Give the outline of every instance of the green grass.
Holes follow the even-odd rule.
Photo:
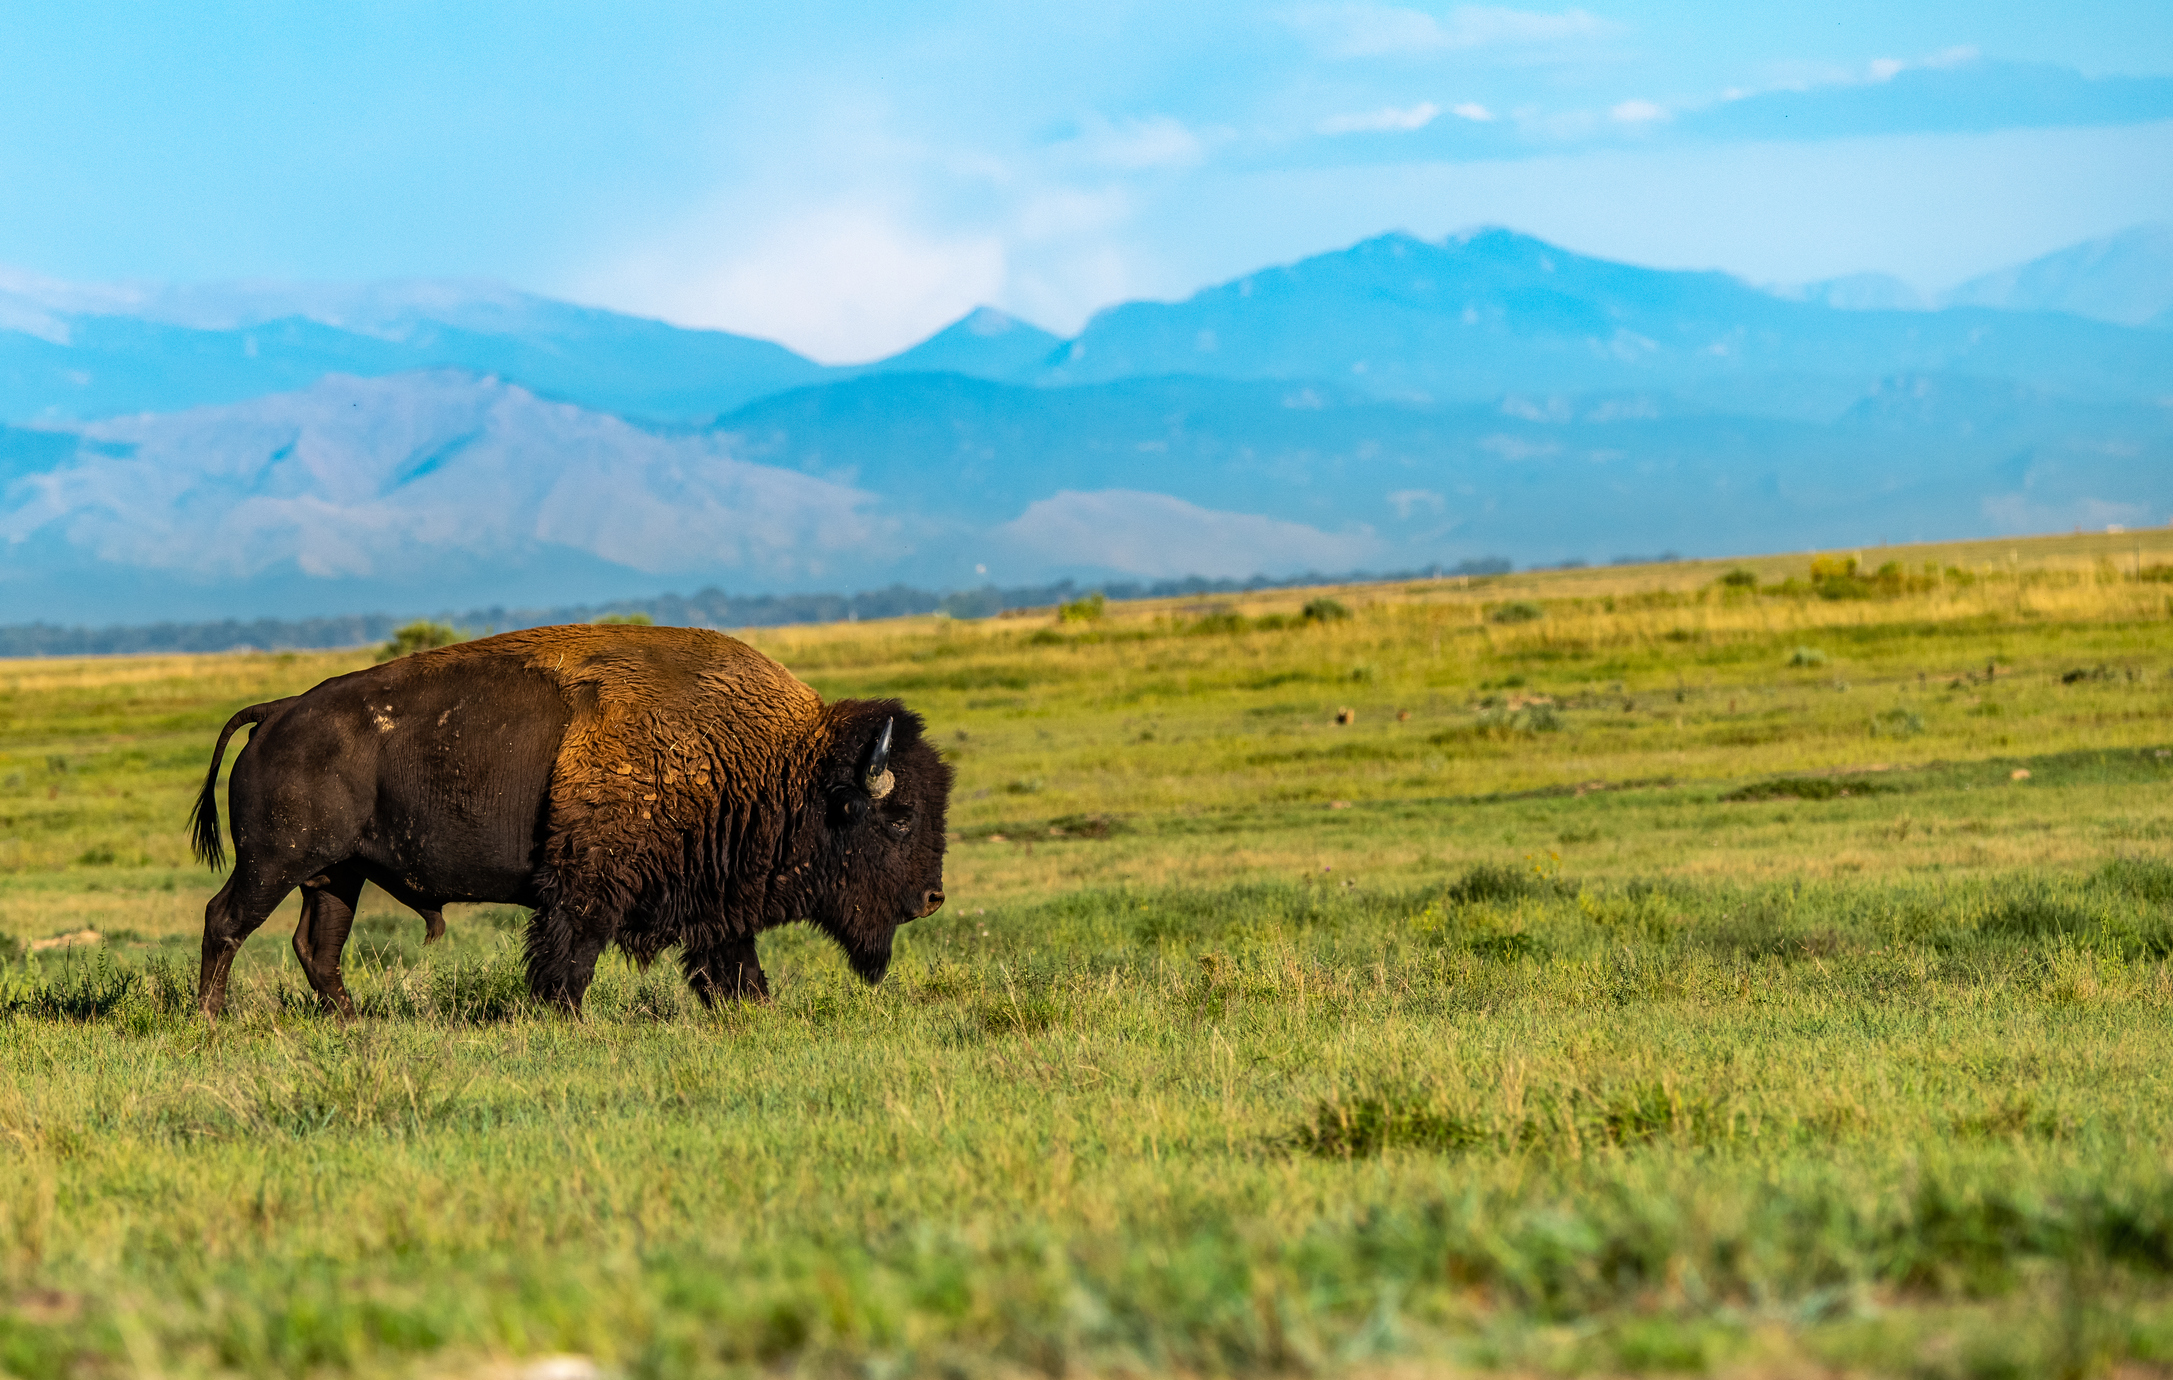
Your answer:
[[[231,1018],[209,1029],[191,1015],[196,932],[212,878],[182,865],[181,819],[212,734],[230,711],[366,659],[239,657],[23,665],[0,682],[0,1370],[14,1375],[458,1372],[568,1350],[627,1374],[1383,1373],[1450,1364],[1510,1371],[2074,1375],[2173,1365],[2173,731],[2167,611],[2149,581],[2056,581],[2057,564],[2018,579],[1818,600],[1639,571],[1337,594],[1351,618],[1297,617],[1310,595],[965,626],[919,622],[763,635],[827,693],[911,691],[961,770],[947,908],[902,932],[893,977],[871,991],[804,929],[764,938],[776,1003],[703,1013],[671,970],[606,961],[582,1024],[533,1010],[520,981],[518,909],[456,907],[446,942],[424,949],[415,916],[367,898],[347,960],[360,1020],[317,1016],[275,920],[243,953]],[[1922,724],[1898,735],[1875,716],[1900,703]],[[1543,612],[1505,626],[1486,611],[1520,600]],[[89,926],[102,943],[30,948]]]

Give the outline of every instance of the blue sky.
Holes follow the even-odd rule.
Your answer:
[[[887,354],[985,300],[1065,332],[1111,301],[1164,296],[1396,227],[1433,236],[1473,222],[1505,223],[1596,254],[1788,282],[1879,268],[1928,289],[2142,220],[2173,219],[2173,11],[2162,3],[1661,3],[1523,7],[1392,3],[1003,5],[504,5],[467,4],[14,5],[0,40],[0,266],[69,281],[483,277],[624,310],[769,336],[830,361]]]

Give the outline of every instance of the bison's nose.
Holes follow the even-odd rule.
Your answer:
[[[945,898],[942,890],[932,889],[924,893],[922,906],[916,918],[925,918],[936,912],[943,905]]]

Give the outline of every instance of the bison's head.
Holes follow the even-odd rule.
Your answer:
[[[824,835],[805,875],[804,913],[841,944],[855,972],[871,984],[884,976],[897,926],[931,914],[942,905],[947,805],[954,772],[925,740],[923,720],[896,701],[845,701],[828,707],[832,747],[816,773]]]

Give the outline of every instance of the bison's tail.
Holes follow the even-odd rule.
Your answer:
[[[222,762],[229,739],[244,724],[256,724],[270,717],[289,701],[283,699],[251,706],[238,711],[229,719],[218,738],[202,790],[192,810],[190,823],[195,856],[215,871],[225,866],[225,854],[219,819],[216,789]]]

